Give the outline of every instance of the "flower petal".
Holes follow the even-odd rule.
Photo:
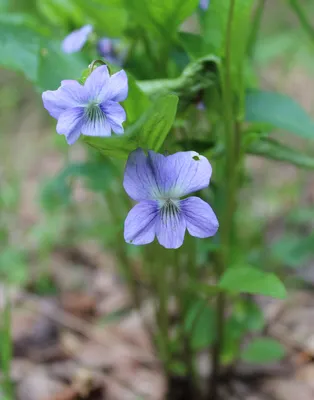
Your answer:
[[[61,86],[62,86],[76,82],[78,81],[70,79],[66,79],[61,81]]]
[[[128,92],[128,80],[127,75],[124,70],[122,70],[110,76],[107,98],[113,101],[114,101],[118,102],[123,101],[127,98]]]
[[[86,25],[81,28],[72,32],[67,36],[66,36],[61,45],[63,52],[68,53],[73,53],[78,51],[82,49],[82,48],[86,42],[90,33],[91,33],[93,29],[92,25]]]
[[[81,129],[83,123],[84,117],[84,109],[81,107],[73,107],[75,108],[70,108],[62,112],[58,120],[57,127],[56,129],[58,134],[63,134],[66,136],[70,135],[73,132]]]
[[[79,138],[81,134],[80,128],[79,128],[75,130],[74,130],[68,135],[66,136],[66,140],[69,145],[71,145],[75,143]]]
[[[88,101],[88,93],[85,88],[85,87],[81,85],[78,81],[72,80],[65,80],[61,82],[61,86],[58,90],[59,94],[60,92],[60,97],[67,99],[68,102],[71,102],[72,106],[81,105],[85,105]]]
[[[114,132],[119,134],[124,133],[124,130],[122,124],[125,120],[126,119],[126,115],[125,111],[122,106],[118,103],[113,101],[106,101],[105,103],[101,104],[101,108],[105,114],[107,119],[111,126]]]
[[[172,155],[166,156],[166,157],[152,151],[149,151],[149,155],[156,178],[157,184],[161,191],[171,197],[178,198],[202,189],[209,185],[212,169],[208,159],[193,151],[182,152],[178,152]]]
[[[180,208],[183,214],[186,221],[186,225],[188,230],[191,235],[197,237],[201,238],[205,238],[210,237],[215,235],[218,229],[219,225],[217,218],[214,212],[208,203],[197,197],[190,197],[181,201],[180,202]]]
[[[87,135],[85,136],[106,137],[111,136],[111,126],[110,124],[106,119],[104,114],[103,116],[93,120],[87,119],[85,117],[85,120],[81,130],[82,134]]]
[[[87,93],[83,86],[76,81],[73,80],[61,81],[61,87],[54,91],[47,91],[43,92],[42,97],[44,106],[52,117],[58,119],[61,113],[67,109],[74,107],[79,106],[87,102]]]
[[[142,201],[135,205],[130,211],[125,221],[124,228],[124,238],[127,243],[131,243],[135,245],[141,245],[149,243],[153,241],[155,236],[155,227],[158,216],[158,209],[157,202],[153,201]]]
[[[159,212],[159,217],[156,224],[156,235],[158,240],[160,244],[166,248],[171,248],[175,249],[180,247],[183,243],[186,227],[186,222],[183,214],[178,211],[177,213],[170,213],[167,215],[163,215]]]
[[[94,70],[92,72],[87,78],[84,86],[88,92],[91,98],[100,101],[102,101],[103,96],[103,92],[107,92],[108,89],[109,79],[110,78],[108,69],[106,65],[103,65],[98,67]]]
[[[157,186],[155,178],[147,157],[142,149],[138,147],[138,149],[129,154],[125,169],[123,185],[128,195],[133,199],[137,201],[146,200],[153,200],[156,196]]]

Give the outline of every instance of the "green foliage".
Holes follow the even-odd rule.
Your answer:
[[[138,86],[135,80],[132,76],[128,75],[128,80],[129,90],[128,97],[123,103],[124,108],[127,114],[127,118],[126,125],[127,126],[135,122],[142,117],[142,116],[147,110],[151,104],[150,100],[148,98]]]
[[[277,161],[286,162],[301,168],[310,169],[314,169],[314,158],[297,149],[289,147],[272,138],[262,137],[258,140],[254,140],[248,147],[247,151],[248,153],[264,157],[265,158]]]
[[[79,6],[80,10],[83,14],[86,22],[86,16],[92,21],[95,28],[101,30],[105,36],[113,37],[117,37],[121,36],[126,28],[127,24],[127,12],[123,6],[123,0],[92,0],[88,1],[82,0],[76,0],[74,3]]]
[[[130,12],[130,15],[135,18],[137,23],[141,26],[146,29],[154,35],[158,36],[160,35],[169,40],[175,33],[178,26],[197,8],[199,1],[197,0],[187,0],[183,1],[179,0],[143,0],[140,2],[136,0],[125,0],[125,4]]]
[[[285,355],[285,350],[283,346],[277,341],[273,339],[269,338],[255,338],[246,346],[241,355],[242,360],[250,363],[259,364],[274,362],[281,360]]]
[[[13,384],[11,381],[11,363],[13,355],[13,347],[11,329],[11,309],[10,300],[7,298],[5,292],[2,297],[3,303],[0,308],[0,367],[2,374],[0,384],[0,386],[3,390],[3,392],[8,400],[14,400]]]
[[[1,56],[0,61],[1,66],[20,72],[24,73],[27,78],[35,82],[37,77],[38,63],[39,63],[38,59],[40,48],[40,36],[34,31],[21,23],[17,24],[12,22],[7,22],[0,20],[0,52]]]
[[[38,55],[38,68],[36,78],[37,87],[42,91],[47,90],[55,90],[60,86],[60,82],[65,79],[78,79],[86,66],[86,62],[82,56],[83,55],[77,53],[65,55],[61,50],[59,41],[47,40],[41,39],[41,49]]]
[[[271,253],[272,259],[276,262],[288,267],[293,267],[295,268],[304,266],[304,265],[314,254],[314,250],[313,246],[314,242],[314,234],[307,235],[306,237],[299,236],[290,233],[285,235],[279,239],[274,242],[271,247]]]
[[[282,94],[257,90],[252,90],[247,93],[246,100],[246,120],[249,122],[260,122],[269,124],[270,128],[282,129],[307,139],[314,139],[314,122],[301,106],[295,101],[289,97]]]
[[[5,281],[13,285],[21,285],[25,284],[28,278],[28,271],[27,273],[28,266],[26,257],[24,252],[15,248],[10,246],[1,251],[0,260],[0,277],[1,281]]]
[[[284,286],[280,280],[272,273],[268,273],[261,271],[249,266],[239,267],[235,266],[227,270],[222,277],[219,283],[219,287],[231,293],[246,293],[257,294],[279,298],[286,298],[286,291]]]
[[[204,39],[203,45],[204,53],[203,55],[211,53],[220,56],[224,56],[224,49],[227,26],[228,14],[231,2],[230,0],[211,0],[210,6],[201,18],[202,28],[202,35]],[[231,28],[232,32],[231,36],[232,38],[231,48],[235,65],[237,65],[244,56],[246,48],[246,42],[250,25],[250,15],[253,4],[253,0],[240,0],[235,3],[234,17]]]
[[[189,308],[186,316],[185,325],[185,329],[189,336],[191,341],[191,345],[194,350],[199,350],[210,345],[214,341],[215,337],[216,327],[215,316],[215,312],[212,307],[209,306],[206,300],[199,300],[193,302]]]

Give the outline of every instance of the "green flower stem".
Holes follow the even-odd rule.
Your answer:
[[[222,197],[223,201],[220,211],[220,228],[221,248],[216,260],[216,278],[218,281],[230,263],[231,236],[233,228],[233,222],[235,210],[238,179],[238,156],[240,147],[240,134],[239,125],[237,121],[238,113],[234,108],[234,95],[233,91],[234,87],[232,74],[231,70],[232,66],[232,52],[231,45],[232,25],[234,14],[236,0],[231,0],[229,10],[226,36],[225,55],[225,60],[221,69],[222,99],[224,115],[224,139],[226,152],[223,161],[223,177],[226,184]],[[216,299],[217,319],[217,336],[212,351],[212,375],[209,382],[209,391],[211,400],[216,400],[220,370],[220,359],[224,341],[224,319],[226,304],[226,297],[223,292],[219,292]]]
[[[156,304],[156,320],[158,327],[157,344],[160,351],[165,371],[169,373],[169,367],[171,359],[169,344],[169,317],[168,313],[169,295],[169,285],[167,272],[169,268],[168,261],[168,257],[162,257],[165,253],[165,251],[159,251],[160,258],[156,256],[157,252],[154,252],[154,256],[147,261],[150,263],[150,267],[152,279],[152,283],[155,287],[158,300]]]
[[[194,252],[194,238],[188,237],[186,239],[185,247],[188,251],[188,254],[184,253],[183,256],[187,258],[187,263],[182,263],[180,257],[180,251],[174,251],[173,279],[174,277],[173,287],[175,288],[175,292],[178,311],[178,340],[182,343],[183,355],[182,359],[185,364],[187,375],[190,381],[188,397],[195,396],[198,392],[198,377],[194,362],[194,352],[191,345],[191,332],[186,332],[185,321],[187,306],[187,300],[189,293],[186,286],[190,284],[190,280],[194,281],[196,258]]]
[[[250,58],[254,58],[255,46],[257,41],[263,15],[264,10],[265,8],[266,0],[259,0],[256,8],[251,26],[251,31],[249,35],[249,37],[247,49],[247,53]]]
[[[4,292],[4,298],[5,304],[1,314],[0,331],[0,366],[3,374],[1,385],[4,392],[5,396],[8,400],[14,400],[14,395],[13,386],[11,380],[11,364],[12,356],[11,323],[11,308],[10,301],[8,293]]]
[[[308,20],[305,9],[302,6],[300,0],[289,0],[289,3],[291,8],[297,17],[302,27],[312,40],[314,40],[314,28],[309,20]]]
[[[140,309],[141,301],[135,276],[131,263],[126,254],[126,249],[123,241],[119,238],[116,242],[116,252],[120,265],[121,271],[127,282],[129,289],[131,293],[132,299],[135,305],[138,310]],[[106,193],[106,202],[109,208],[112,220],[114,224],[119,226],[122,222],[121,217],[121,210],[117,204],[117,198],[118,198],[112,188],[109,188]]]

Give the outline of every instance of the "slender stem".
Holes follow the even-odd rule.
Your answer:
[[[192,279],[194,282],[195,268],[195,256],[192,260],[188,257],[188,262],[186,266],[186,272],[183,268],[183,263],[180,263],[179,252],[175,250],[174,255],[174,286],[176,290],[176,298],[178,310],[178,319],[179,336],[178,340],[181,340],[183,345],[183,360],[185,364],[190,385],[189,386],[187,396],[192,399],[193,396],[198,395],[198,378],[196,369],[194,363],[194,352],[191,345],[191,338],[192,336],[191,331],[187,332],[185,328],[185,318],[187,305],[185,300],[186,288],[186,279],[184,283],[183,279],[184,277],[184,273],[187,272],[188,280]],[[188,243],[193,243],[193,238],[188,238]],[[190,246],[188,250],[191,250]]]
[[[155,281],[158,299],[158,307],[157,311],[156,316],[159,332],[158,338],[160,342],[158,342],[161,352],[162,359],[167,373],[169,369],[170,354],[169,353],[169,326],[168,311],[169,289],[167,271],[168,271],[167,258],[164,262],[160,263],[160,260],[152,261],[153,274],[153,278]]]
[[[116,250],[119,261],[120,266],[124,277],[127,281],[128,286],[131,293],[132,299],[135,305],[138,310],[140,309],[141,301],[140,295],[137,284],[134,271],[130,262],[126,254],[126,250],[124,244],[119,240],[117,240],[117,245]],[[113,224],[119,225],[121,222],[119,204],[117,209],[117,197],[110,187],[106,193],[106,201],[109,208]]]
[[[4,302],[5,302],[1,317],[2,321],[0,328],[1,349],[0,356],[1,356],[0,363],[1,368],[3,373],[3,377],[2,384],[5,396],[7,396],[8,400],[13,400],[14,396],[10,373],[11,373],[12,350],[11,331],[11,308],[9,296],[5,291],[4,296]]]
[[[232,62],[232,51],[231,47],[232,25],[236,0],[231,0],[229,10],[226,36],[225,61],[222,72],[222,94],[224,114],[226,155],[224,161],[224,178],[226,182],[223,198],[223,203],[220,215],[221,219],[220,236],[221,234],[221,249],[217,259],[216,272],[217,281],[225,270],[229,263],[231,236],[235,206],[236,185],[237,181],[236,176],[237,172],[236,163],[236,139],[234,122],[235,118],[233,95],[233,86],[231,70]],[[216,302],[217,316],[217,336],[212,351],[212,374],[209,383],[209,395],[211,400],[216,400],[218,395],[218,384],[220,372],[220,357],[224,341],[224,323],[225,305],[226,301],[224,292],[220,292],[217,296]]]
[[[304,9],[300,4],[300,0],[289,0],[289,2],[290,6],[298,18],[299,22],[310,37],[313,41],[314,39],[314,28],[308,18]]]
[[[257,41],[263,15],[264,10],[265,8],[266,0],[259,0],[255,11],[251,27],[251,31],[249,37],[247,49],[248,57],[253,58],[254,57],[255,47]]]

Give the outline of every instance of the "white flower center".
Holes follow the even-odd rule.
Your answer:
[[[160,198],[159,200],[158,198],[159,211],[163,222],[166,226],[168,221],[172,221],[173,222],[177,220],[180,212],[179,200],[178,199],[170,198]]]
[[[104,118],[104,114],[100,107],[98,102],[94,100],[95,101],[92,101],[87,105],[85,109],[85,113],[87,117],[90,121],[97,121],[103,118]]]

